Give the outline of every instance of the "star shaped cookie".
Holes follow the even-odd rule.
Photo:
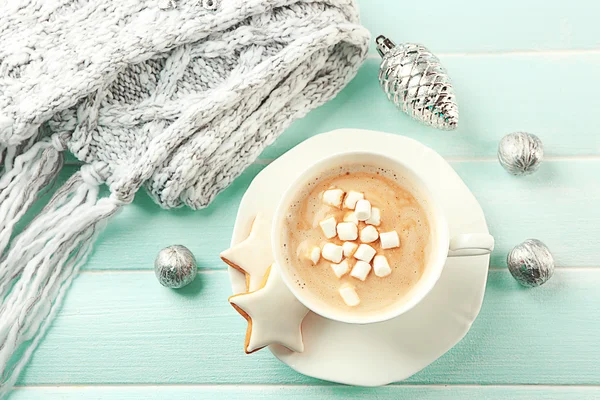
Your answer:
[[[297,300],[284,283],[279,272],[277,265],[273,264],[268,270],[264,282],[264,286],[254,292],[230,296],[229,301],[232,305],[248,322],[244,350],[249,354],[271,344],[279,344],[295,352],[303,352],[304,348],[301,330],[301,324],[309,310]]]
[[[273,261],[271,245],[271,222],[259,213],[255,218],[252,225],[251,232],[247,239],[221,253],[221,259],[230,266],[245,274],[246,278],[246,287],[247,291],[254,291],[258,289],[262,286],[264,276],[267,270]]]

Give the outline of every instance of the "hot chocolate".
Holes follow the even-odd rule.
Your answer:
[[[379,311],[395,305],[406,295],[422,275],[427,261],[428,247],[430,243],[430,229],[426,213],[416,195],[407,190],[402,184],[402,178],[387,170],[367,165],[350,165],[328,171],[306,185],[289,208],[284,225],[281,250],[286,262],[282,267],[290,271],[295,284],[335,308],[362,314]]]

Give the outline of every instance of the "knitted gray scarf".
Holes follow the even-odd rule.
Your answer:
[[[177,6],[166,9],[160,0],[0,0],[0,211],[0,367],[2,374],[1,396],[10,389],[48,327],[70,283],[84,261],[101,226],[124,205],[130,202],[142,184],[160,206],[203,208],[259,155],[291,122],[332,98],[353,76],[367,53],[369,33],[358,24],[358,13],[353,0],[206,0],[168,1]],[[54,180],[62,165],[63,153],[67,148],[85,165],[59,189],[40,214],[19,233],[14,228],[44,188]],[[106,183],[110,189],[110,197],[99,196],[99,185]]]

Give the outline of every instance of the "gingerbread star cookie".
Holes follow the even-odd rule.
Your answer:
[[[246,275],[246,287],[247,291],[254,291],[258,289],[262,286],[263,279],[267,270],[273,261],[270,238],[271,236],[271,222],[259,213],[255,218],[252,225],[251,232],[247,239],[221,253],[221,259],[230,266],[238,270]]]
[[[232,305],[248,322],[245,343],[245,352],[249,354],[271,344],[279,344],[295,352],[303,352],[304,348],[301,330],[301,324],[308,311],[289,290],[282,279],[277,265],[273,264],[268,270],[263,287],[253,292],[231,296],[228,300]]]

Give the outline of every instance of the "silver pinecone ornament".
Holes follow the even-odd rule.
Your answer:
[[[396,106],[413,118],[427,125],[443,130],[452,130],[457,128],[459,113],[453,88],[446,72],[437,57],[422,45],[410,43],[404,43],[397,45],[383,35],[376,38],[377,51],[383,59],[380,66],[379,77],[380,84],[390,100],[394,102]]]

